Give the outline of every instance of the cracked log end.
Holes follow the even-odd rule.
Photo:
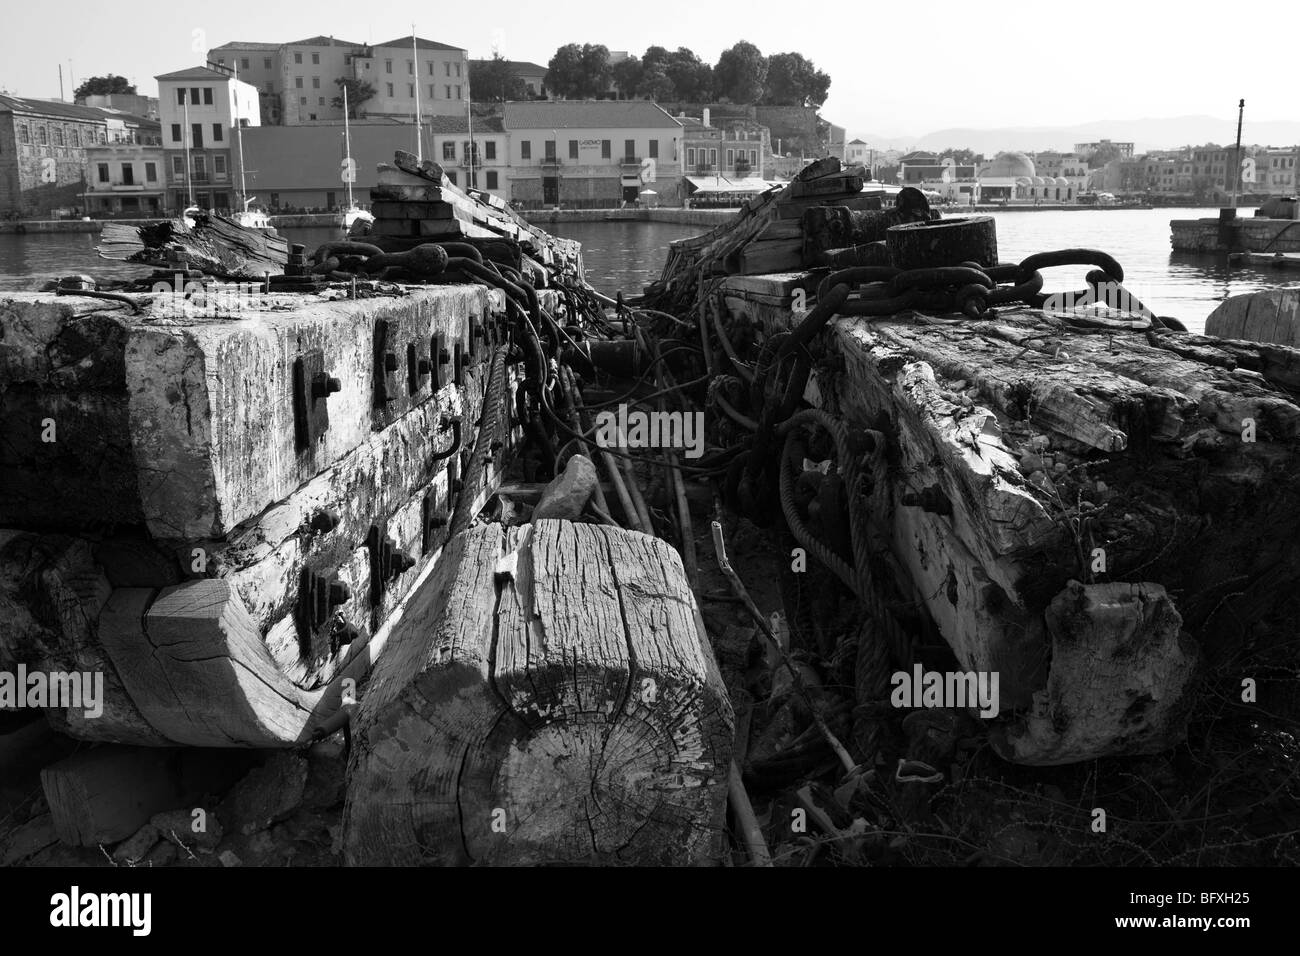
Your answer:
[[[677,553],[657,538],[600,526],[546,520],[505,532],[497,525],[478,526],[453,539],[430,582],[417,594],[376,669],[355,721],[344,832],[345,857],[351,865],[604,863],[697,864],[709,862],[719,852],[734,720]],[[516,572],[506,579],[494,573],[501,555],[517,551]]]
[[[1035,695],[1034,710],[1009,728],[999,728],[990,736],[994,749],[1004,758],[1019,763],[1041,765],[1063,764],[1110,755],[1152,753],[1167,749],[1184,738],[1187,707],[1185,691],[1199,658],[1196,644],[1182,632],[1182,619],[1161,585],[1117,583],[1085,585],[1072,581],[1051,602],[1044,615],[1052,643],[1051,668],[1046,690]]]

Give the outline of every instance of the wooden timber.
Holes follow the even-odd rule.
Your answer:
[[[244,228],[229,218],[199,213],[191,227],[185,220],[168,220],[140,226],[105,221],[97,249],[102,258],[117,259],[165,268],[198,269],[210,275],[228,278],[260,280],[269,275],[278,276],[284,274],[288,255],[288,242],[281,237],[260,230]]]
[[[677,552],[660,539],[607,527],[546,519],[523,527],[477,526],[453,539],[431,585],[420,592],[377,668],[354,721],[343,839],[349,864],[427,865],[610,862],[661,864],[707,863],[718,853],[732,747],[732,713]]]
[[[1222,662],[1261,629],[1294,635],[1300,622],[1300,349],[1129,327],[1085,329],[1065,316],[1011,306],[990,322],[957,321],[906,311],[884,319],[835,317],[812,349],[818,360],[805,397],[861,428],[879,429],[889,438],[870,501],[902,586],[925,609],[964,669],[999,671],[1003,712],[993,739],[1000,754],[1022,763],[1063,763],[1119,753],[1146,753],[1169,747],[1182,733],[1189,674],[1198,661]],[[728,278],[722,286],[727,309],[738,322],[761,322],[768,332],[791,328],[805,313],[792,311],[793,295],[816,278],[793,274]],[[931,507],[910,505],[928,491]]]

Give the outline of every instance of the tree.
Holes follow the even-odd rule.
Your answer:
[[[612,78],[622,98],[632,98],[638,95],[642,86],[643,70],[642,61],[635,56],[629,56],[612,67]]]
[[[494,50],[492,58],[477,64],[471,63],[469,69],[470,88],[473,97],[482,102],[503,102],[509,100],[518,100],[527,98],[527,88],[525,83],[514,71],[509,62]]]
[[[763,102],[770,105],[803,106],[820,107],[825,101],[831,80],[828,75],[816,69],[813,63],[800,54],[792,52],[775,54],[768,59],[768,67]]]
[[[74,93],[74,100],[80,100],[87,96],[94,95],[123,94],[132,95],[137,93],[136,87],[128,81],[126,77],[113,74],[90,77],[77,87]]]
[[[341,77],[334,80],[340,89],[339,95],[332,98],[331,105],[337,109],[342,109],[344,104],[343,91],[346,88],[348,100],[348,117],[353,120],[359,117],[358,109],[361,104],[374,97],[377,92],[374,86],[362,80],[348,77]]]
[[[767,60],[754,44],[742,40],[723,52],[714,70],[714,93],[732,102],[746,104],[759,102],[763,95],[768,69]]]
[[[673,83],[663,66],[657,64],[643,72],[639,90],[641,94],[655,101],[672,99],[676,90]]]
[[[673,98],[680,101],[705,102],[711,97],[713,82],[713,68],[705,63],[689,48],[679,47],[674,53],[667,55],[666,72],[673,85]]]
[[[957,165],[967,165],[976,164],[983,161],[983,154],[977,154],[972,150],[968,148],[947,148],[936,152],[940,158],[951,157]]]
[[[549,62],[546,84],[551,91],[562,98],[573,97],[577,98],[594,96],[604,93],[608,88],[612,75],[608,49],[602,45],[569,43],[559,48]]]

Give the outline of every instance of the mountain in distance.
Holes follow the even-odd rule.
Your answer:
[[[859,137],[875,148],[966,148],[990,156],[1001,151],[1072,150],[1076,143],[1098,141],[1104,138],[1119,142],[1133,142],[1137,153],[1158,149],[1169,149],[1212,142],[1224,147],[1236,141],[1236,120],[1201,115],[1137,120],[1097,121],[1067,126],[1015,127],[985,129],[956,127],[934,131],[918,137]],[[1252,121],[1247,117],[1242,134],[1243,144],[1290,146],[1300,144],[1300,121]]]

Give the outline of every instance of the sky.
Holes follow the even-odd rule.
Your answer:
[[[125,5],[86,0],[37,3],[6,0],[0,47],[0,88],[19,96],[58,97],[60,64],[68,99],[75,79],[115,72],[134,80],[142,93],[157,95],[153,76],[200,63],[207,48],[233,40],[285,42],[323,33],[356,42],[382,41],[410,33],[412,22],[421,36],[465,48],[473,58],[492,54],[546,64],[560,44],[591,42],[639,54],[649,45],[688,46],[709,63],[738,39],[753,42],[766,54],[799,51],[833,78],[822,115],[855,136],[907,137],[949,127],[1059,126],[1096,120],[1205,115],[1232,118],[1239,97],[1247,100],[1248,119],[1297,120],[1295,68],[1300,6],[1295,0],[1264,0],[1239,7],[1250,15],[1234,16],[1232,5],[1103,0],[1061,6],[934,0],[921,4],[809,4],[807,20],[786,13],[800,5],[757,0],[746,4],[591,0],[493,0],[483,4],[394,2],[233,0]]]

